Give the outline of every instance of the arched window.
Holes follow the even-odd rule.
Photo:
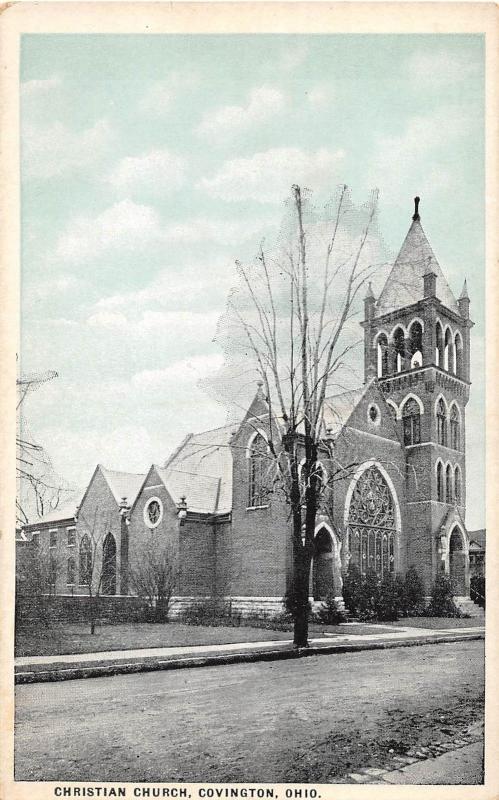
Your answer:
[[[436,342],[435,361],[436,365],[442,367],[444,366],[443,347],[443,335],[442,328],[440,322],[436,322]]]
[[[90,583],[92,576],[92,551],[89,537],[85,534],[81,540],[79,550],[79,581],[80,585],[87,585]]]
[[[108,533],[104,539],[102,551],[102,592],[106,595],[116,595],[116,542],[112,533]]]
[[[451,447],[456,450],[459,450],[460,446],[460,419],[458,410],[455,404],[452,404],[450,412],[450,435]]]
[[[268,490],[267,479],[269,463],[267,442],[259,432],[252,441],[249,462],[249,506],[253,507],[265,505],[268,501]]]
[[[446,501],[448,503],[453,503],[453,476],[451,466],[447,464],[446,473],[445,489]]]
[[[395,570],[395,549],[396,531],[394,498],[384,477],[376,466],[372,465],[361,474],[354,487],[349,507],[348,522],[351,561],[358,566],[362,574],[372,570],[380,577]]]
[[[421,439],[420,426],[420,409],[418,404],[414,398],[409,398],[404,405],[402,413],[403,425],[404,445],[408,446],[420,443]]]
[[[70,557],[67,561],[67,584],[72,586],[75,582],[76,574],[76,562],[74,558]]]
[[[437,499],[440,503],[444,501],[444,491],[443,470],[443,466],[441,462],[438,462],[437,467],[436,473],[437,481]]]
[[[459,333],[456,333],[454,341],[454,345],[456,361],[456,368],[455,372],[458,377],[464,377],[463,351],[463,344],[462,339]]]
[[[409,347],[410,363],[411,369],[421,367],[423,362],[422,349],[422,324],[418,321],[413,321],[409,330]]]
[[[459,466],[456,466],[454,473],[454,495],[456,504],[460,505],[462,501],[461,472]]]
[[[447,328],[445,333],[444,348],[444,369],[452,373],[456,372],[455,371],[454,344],[451,332],[449,328]]]
[[[381,334],[378,338],[377,343],[377,377],[382,377],[388,374],[389,370],[388,357],[388,341],[385,334]]]
[[[398,327],[394,332],[393,337],[392,357],[393,361],[392,368],[392,372],[400,372],[404,370],[405,366],[405,343],[404,332],[402,328]]]
[[[439,445],[447,446],[447,420],[446,409],[445,404],[442,398],[438,401],[437,408],[437,440]]]

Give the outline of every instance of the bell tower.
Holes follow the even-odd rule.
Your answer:
[[[406,456],[406,491],[403,536],[407,549],[407,563],[416,567],[424,580],[428,594],[438,572],[445,572],[451,579],[457,597],[469,594],[468,541],[465,526],[465,411],[470,391],[470,333],[469,298],[465,281],[460,297],[456,300],[423,230],[419,210],[420,198],[416,196],[411,225],[383,289],[377,300],[370,284],[364,302],[364,347],[365,381],[375,376],[393,415]]]

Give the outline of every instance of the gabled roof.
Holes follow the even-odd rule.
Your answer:
[[[225,513],[231,510],[232,502],[232,455],[230,447],[232,431],[239,426],[232,424],[186,437],[186,439],[158,471],[173,499],[177,502],[182,494],[186,496],[189,509],[212,513]]]
[[[481,529],[473,531],[468,531],[468,536],[470,543],[470,547],[474,542],[481,549],[485,550],[486,542],[486,529]]]
[[[416,303],[424,298],[424,287],[423,276],[430,271],[436,274],[436,294],[443,305],[455,313],[460,313],[456,300],[439,265],[418,218],[413,220],[403,244],[383,289],[377,301],[377,315],[380,316]]]
[[[76,494],[76,498],[66,502],[44,515],[39,519],[23,526],[23,530],[36,530],[37,527],[52,523],[66,522],[64,521],[74,522],[74,517],[82,494],[81,492]]]
[[[347,391],[341,394],[326,398],[324,402],[324,412],[323,410],[325,432],[329,430],[333,436],[338,435],[346,424],[348,420],[368,389],[373,385],[375,379],[372,379],[357,389]]]
[[[118,505],[119,505],[124,497],[126,497],[129,505],[133,504],[136,498],[145,478],[145,474],[141,474],[122,472],[109,470],[100,465],[100,470],[108,485]]]

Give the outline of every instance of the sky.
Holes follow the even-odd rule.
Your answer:
[[[469,35],[42,35],[24,35],[21,54],[22,235],[21,372],[55,369],[60,377],[40,387],[26,403],[25,412],[36,439],[47,448],[58,473],[75,488],[85,487],[97,462],[113,469],[141,472],[165,459],[187,433],[225,424],[227,409],[205,388],[222,367],[223,354],[214,334],[235,277],[234,261],[252,259],[263,237],[269,239],[277,232],[292,183],[313,189],[315,202],[326,201],[340,182],[350,185],[356,203],[364,202],[373,188],[380,189],[379,222],[387,249],[395,258],[410,224],[415,194],[421,196],[421,222],[452,290],[458,296],[467,277],[473,318],[471,399],[467,411],[468,529],[484,527],[484,87],[483,38]]]

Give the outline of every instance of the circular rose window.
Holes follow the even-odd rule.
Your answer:
[[[163,508],[160,498],[153,497],[149,499],[144,508],[144,519],[146,526],[152,529],[158,526],[161,521],[163,514]]]

